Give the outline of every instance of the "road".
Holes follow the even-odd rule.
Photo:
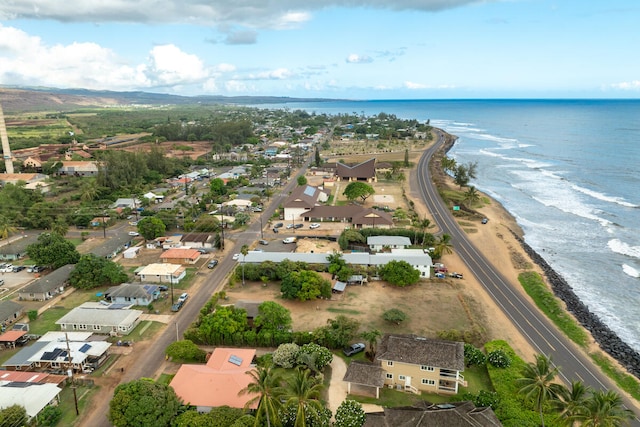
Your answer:
[[[219,260],[219,264],[209,273],[203,283],[195,293],[191,294],[188,301],[174,317],[173,322],[157,337],[144,354],[136,354],[135,351],[127,357],[128,366],[121,381],[126,382],[145,377],[155,378],[165,359],[165,349],[198,317],[200,310],[213,294],[221,290],[225,283],[225,280],[237,265],[237,261],[232,260],[231,254],[240,252],[240,248],[245,244],[250,245],[260,237],[261,224],[259,219],[254,220],[245,231],[225,236],[225,252],[227,256]],[[309,162],[299,169],[297,174],[291,177],[286,186],[278,189],[271,200],[262,213],[264,226],[266,225],[278,206],[282,204],[292,189],[297,185],[296,177],[305,172]],[[91,416],[82,421],[80,425],[90,427],[111,427],[106,417],[109,407],[109,400],[92,402],[96,407]]]
[[[551,356],[553,363],[560,368],[563,381],[568,385],[573,380],[578,380],[595,389],[618,390],[617,386],[607,377],[601,373],[599,369],[583,351],[567,338],[527,299],[515,288],[520,284],[512,284],[494,268],[484,255],[474,246],[461,229],[440,197],[430,176],[428,165],[430,159],[444,141],[444,135],[438,131],[438,141],[423,153],[418,164],[417,173],[420,193],[435,221],[442,231],[452,237],[453,248],[486,291],[538,353]],[[634,408],[635,404],[623,395],[627,408]],[[633,426],[640,426],[640,421],[636,418]]]

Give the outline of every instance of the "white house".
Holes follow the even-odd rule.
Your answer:
[[[179,283],[186,275],[186,269],[179,264],[165,263],[154,263],[143,267],[135,273],[140,277],[141,282],[163,283],[168,284],[172,283],[175,284]]]
[[[402,236],[368,236],[367,239],[367,244],[370,250],[375,251],[380,251],[386,248],[392,249],[396,249],[400,248],[404,249],[411,245],[411,241],[408,237]]]
[[[159,286],[154,284],[143,284],[123,283],[119,285],[111,287],[105,291],[104,295],[107,300],[113,303],[118,304],[145,306],[149,305],[158,298],[160,293]]]
[[[140,323],[140,317],[143,313],[141,310],[119,309],[109,304],[91,303],[85,303],[75,308],[54,323],[60,325],[62,331],[87,331],[100,334],[112,334],[127,335]]]
[[[54,404],[57,402],[59,393],[62,391],[56,384],[47,383],[37,384],[34,383],[23,387],[16,387],[9,384],[4,384],[0,386],[0,409],[4,409],[14,405],[18,405],[25,408],[28,418],[35,418],[44,408],[50,404]]]

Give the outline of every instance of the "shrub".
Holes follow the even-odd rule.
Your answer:
[[[37,319],[38,315],[38,311],[36,310],[29,310],[27,314],[30,321],[34,321]]]
[[[511,364],[511,358],[507,355],[505,351],[501,349],[497,349],[489,353],[487,357],[488,362],[493,366],[497,368],[508,368]]]
[[[472,345],[465,342],[464,348],[464,352],[465,362],[467,367],[474,365],[482,365],[486,364],[486,357],[484,353],[479,349]]]
[[[278,366],[285,368],[290,369],[297,365],[297,361],[298,355],[300,351],[300,347],[294,343],[286,343],[280,345],[273,353],[273,363]]]

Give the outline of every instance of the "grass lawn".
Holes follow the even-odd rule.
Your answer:
[[[449,396],[423,393],[420,395],[384,388],[380,390],[380,398],[370,397],[349,394],[346,398],[355,400],[361,403],[366,403],[380,405],[384,407],[391,407],[410,406],[420,401],[427,401],[433,403],[443,403],[447,402],[452,398]]]
[[[71,309],[58,306],[54,306],[45,311],[35,320],[29,322],[30,327],[29,334],[42,335],[49,331],[55,331],[61,329],[54,323],[72,310]]]
[[[111,366],[118,360],[121,355],[119,354],[110,354],[102,365],[90,375],[95,376],[100,376],[104,374],[109,368]]]
[[[475,365],[465,369],[463,373],[464,377],[468,384],[468,387],[461,387],[458,394],[462,394],[466,392],[477,394],[481,390],[494,391],[486,366],[487,365],[477,366]]]
[[[62,417],[58,424],[60,426],[75,426],[79,418],[76,414],[72,387],[66,385],[59,395],[60,399],[59,407],[62,411]],[[82,414],[91,401],[90,396],[95,393],[99,388],[95,386],[93,387],[77,386],[76,393],[78,400],[78,405],[79,413]]]
[[[149,321],[143,321],[128,335],[123,339],[128,340],[132,340],[135,342],[145,341],[154,338],[157,333],[167,325],[159,322]]]
[[[175,375],[173,374],[168,374],[164,373],[162,374],[161,374],[157,381],[159,383],[168,385],[172,380]]]

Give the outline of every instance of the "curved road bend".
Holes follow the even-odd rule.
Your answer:
[[[565,383],[570,384],[572,380],[579,380],[595,389],[616,390],[617,386],[607,377],[601,373],[598,367],[572,342],[561,332],[526,298],[517,291],[511,283],[495,269],[487,259],[471,242],[460,228],[439,195],[430,176],[428,164],[432,156],[444,141],[443,133],[438,131],[438,141],[424,152],[419,161],[417,169],[417,176],[420,194],[441,230],[451,236],[454,249],[487,292],[539,354],[544,354],[552,357],[553,363],[561,369],[561,376]],[[635,403],[622,394],[626,407],[635,408]],[[640,422],[637,417],[632,425],[640,426]]]
[[[192,323],[196,320],[201,309],[211,296],[222,288],[225,280],[237,264],[229,255],[237,248],[236,253],[243,244],[250,245],[260,237],[260,221],[254,221],[246,231],[232,235],[233,242],[225,236],[226,256],[220,260],[218,266],[209,273],[204,281],[190,297],[188,301],[179,312],[175,314],[171,322],[149,347],[145,354],[135,354],[135,348],[129,357],[131,365],[126,367],[122,383],[145,377],[154,378],[161,373],[158,372],[165,360],[165,349],[171,343]],[[270,203],[261,214],[266,219],[271,218],[276,208],[283,203],[291,190],[297,185],[296,177],[305,172],[309,163],[307,162],[299,169],[297,174],[290,177],[289,182],[286,186],[277,190]],[[109,400],[91,403],[97,407],[92,418],[84,419],[79,425],[89,427],[111,427],[106,417],[109,409]]]

